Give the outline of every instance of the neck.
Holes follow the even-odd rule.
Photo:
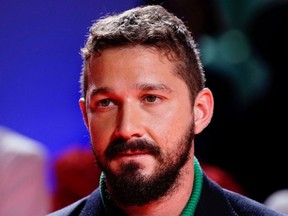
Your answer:
[[[125,214],[131,216],[138,216],[147,215],[152,216],[175,215],[180,215],[187,203],[189,199],[193,189],[194,177],[194,156],[191,156],[190,160],[184,166],[181,171],[176,189],[169,193],[164,197],[159,200],[152,202],[142,206],[138,206],[120,207]],[[174,203],[177,202],[177,205]]]

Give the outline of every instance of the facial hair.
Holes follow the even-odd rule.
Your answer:
[[[177,150],[168,154],[163,153],[156,143],[143,139],[139,139],[131,141],[127,141],[123,139],[117,139],[109,144],[105,152],[105,162],[101,161],[95,156],[97,163],[104,173],[106,178],[106,183],[108,186],[108,192],[111,198],[115,203],[116,205],[127,206],[141,206],[149,203],[149,202],[158,200],[172,193],[176,189],[179,184],[178,182],[182,167],[185,165],[190,158],[190,153],[192,146],[192,142],[194,138],[194,124],[192,124],[187,129],[184,134],[175,145]],[[113,172],[109,167],[109,162],[119,153],[125,151],[144,151],[155,157],[158,162],[158,165],[155,169],[153,174],[149,176],[146,176],[141,173],[141,165],[139,162],[131,161],[122,164],[120,168],[120,172]]]

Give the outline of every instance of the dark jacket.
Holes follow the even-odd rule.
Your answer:
[[[269,209],[264,205],[239,194],[233,192],[222,188],[216,183],[209,178],[203,173],[203,181],[202,190],[199,202],[196,208],[194,216],[261,216],[284,216],[284,214],[278,213],[274,211]],[[49,214],[48,216],[107,216],[103,205],[101,200],[100,191],[98,187],[97,189],[88,196],[64,208]]]

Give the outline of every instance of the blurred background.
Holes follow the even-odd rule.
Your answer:
[[[184,20],[192,31],[201,51],[201,56],[207,75],[207,86],[211,88],[215,96],[215,114],[210,125],[196,139],[196,155],[201,162],[221,168],[231,174],[241,186],[243,194],[262,202],[274,191],[288,187],[286,146],[287,102],[287,60],[288,45],[287,41],[288,11],[288,0],[244,0],[240,1],[224,0],[129,0],[122,1],[112,0],[88,0],[84,2],[76,0],[50,1],[41,2],[34,0],[0,0],[0,125],[11,129],[40,143],[47,151],[47,186],[52,194],[56,186],[55,165],[68,149],[89,149],[89,138],[78,106],[79,92],[79,78],[82,62],[79,52],[85,41],[88,29],[92,21],[109,12],[119,12],[138,5],[159,3]],[[74,155],[79,164],[84,160]]]

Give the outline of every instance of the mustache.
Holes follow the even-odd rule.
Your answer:
[[[106,158],[111,160],[112,159],[117,156],[117,154],[121,153],[122,152],[129,151],[133,152],[134,151],[143,151],[148,152],[152,155],[156,157],[160,155],[160,149],[154,142],[143,139],[137,139],[128,141],[122,138],[119,138],[114,140],[110,143],[105,151],[105,154]]]

